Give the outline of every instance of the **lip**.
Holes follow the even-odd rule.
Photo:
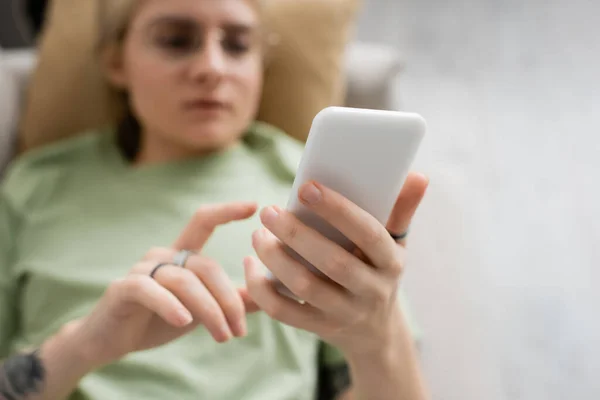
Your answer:
[[[215,99],[205,98],[207,99],[197,99],[185,102],[183,107],[187,110],[193,111],[216,112],[226,111],[231,108],[229,104],[225,102]]]

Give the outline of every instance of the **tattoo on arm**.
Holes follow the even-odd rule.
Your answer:
[[[342,361],[338,363],[333,364],[326,362],[325,350],[326,352],[324,345],[321,345],[318,352],[318,381],[317,392],[315,398],[318,400],[334,400],[346,392],[351,388],[351,376],[349,367],[347,363]]]
[[[344,393],[350,388],[351,384],[350,372],[347,364],[341,364],[337,366],[321,366],[319,373],[319,380],[317,400],[334,400]]]
[[[0,400],[23,400],[32,394],[39,394],[42,389],[46,373],[39,355],[39,349],[29,353],[16,355],[5,360],[0,366]]]

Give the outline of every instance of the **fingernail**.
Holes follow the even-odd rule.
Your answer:
[[[245,337],[247,334],[247,327],[245,319],[243,318],[235,323],[233,329],[234,330],[237,337]]]
[[[184,309],[180,309],[177,313],[177,317],[180,322],[182,326],[186,326],[193,322],[193,318],[189,311],[188,311]]]
[[[277,211],[274,207],[268,207],[264,209],[263,217],[266,223],[267,222],[274,221],[279,215]]]
[[[313,205],[321,201],[322,196],[321,192],[314,184],[310,183],[311,184],[306,184],[301,188],[300,195],[301,200],[308,204]]]
[[[233,336],[231,330],[228,325],[223,325],[225,326],[221,326],[221,332],[223,339],[223,341],[227,341],[231,339]]]

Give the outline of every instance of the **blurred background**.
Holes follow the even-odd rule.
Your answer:
[[[424,361],[435,399],[544,400],[600,398],[600,315],[600,188],[600,53],[599,2],[587,0],[368,0],[358,36],[395,46],[407,63],[398,90],[405,109],[422,113],[429,121],[429,133],[417,165],[431,175],[432,187],[413,232],[413,260],[405,284],[425,332]]]
[[[600,382],[595,373],[600,370],[600,193],[600,77],[600,32],[597,24],[600,2],[588,0],[366,0],[356,39],[384,44],[397,50],[406,66],[394,91],[403,109],[421,113],[429,122],[429,131],[416,166],[431,176],[432,186],[413,228],[411,261],[404,284],[424,334],[422,346],[424,368],[435,399],[546,400],[600,398]],[[22,47],[28,43],[12,16],[11,1],[0,0],[0,48]]]

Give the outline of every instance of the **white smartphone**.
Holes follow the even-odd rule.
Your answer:
[[[293,213],[305,224],[311,227],[349,251],[353,251],[354,245],[335,228],[305,207],[298,199],[298,189],[308,181],[316,181],[336,191],[372,215],[382,224],[386,223],[407,176],[426,131],[426,122],[420,115],[412,113],[339,107],[330,107],[323,110],[314,118],[286,208]],[[288,247],[289,254],[314,272],[320,274],[318,270]],[[293,294],[271,275],[271,277],[280,293],[295,299]]]

